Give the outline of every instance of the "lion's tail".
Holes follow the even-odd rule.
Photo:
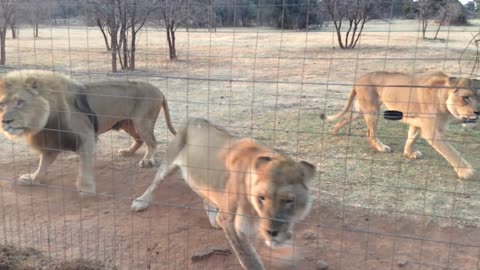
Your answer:
[[[168,102],[167,101],[165,97],[162,102],[162,106],[164,113],[165,119],[168,127],[172,134],[176,135],[176,132],[172,124],[169,112]]]
[[[356,95],[356,91],[355,88],[353,88],[349,95],[347,102],[343,108],[340,112],[334,115],[330,116],[328,116],[325,114],[324,113],[320,114],[320,118],[323,120],[330,121],[335,120],[343,116],[349,109],[352,105],[353,102]]]

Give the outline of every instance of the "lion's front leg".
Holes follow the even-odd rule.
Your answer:
[[[459,177],[463,179],[470,179],[476,174],[476,170],[472,168],[472,167],[461,155],[449,142],[445,141],[441,133],[437,130],[431,133],[433,135],[426,138],[422,131],[422,135],[432,146],[436,150],[451,164]]]
[[[410,126],[409,128],[407,141],[406,142],[404,150],[404,156],[408,158],[415,159],[419,159],[422,157],[422,153],[419,151],[413,150],[413,146],[419,137],[421,133],[421,129],[417,127],[413,126]]]
[[[79,192],[83,195],[94,195],[96,191],[96,186],[94,176],[94,166],[95,144],[95,139],[93,134],[89,136],[82,137],[82,141],[79,150],[80,164],[79,173],[76,185]]]
[[[55,160],[58,155],[59,151],[45,151],[40,154],[40,159],[37,170],[34,173],[30,174],[25,174],[19,177],[18,182],[22,184],[30,185],[34,184],[38,184],[45,180],[47,174],[48,168],[48,166],[52,164]]]
[[[250,227],[250,218],[240,212],[233,214],[226,214],[229,212],[222,211],[217,216],[217,222],[223,229],[230,244],[242,266],[244,269],[253,270],[264,270],[265,268],[263,263],[256,250],[249,240],[249,233],[242,230],[242,229]]]

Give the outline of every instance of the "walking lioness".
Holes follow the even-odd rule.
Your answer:
[[[274,152],[250,139],[237,139],[224,130],[204,119],[190,119],[169,145],[164,159],[152,183],[141,197],[137,198],[132,204],[132,210],[139,211],[147,208],[153,198],[153,192],[164,179],[179,168],[185,180],[192,189],[203,198],[204,206],[212,226],[223,229],[243,268],[259,270],[265,268],[254,247],[249,241],[249,236],[256,233],[257,229],[250,230],[252,225],[260,225],[258,230],[269,246],[274,248],[291,241],[294,223],[301,220],[309,213],[312,201],[308,185],[315,172],[315,166],[305,161],[297,162],[284,155]]]
[[[413,146],[420,135],[451,164],[460,178],[469,179],[477,172],[472,167],[451,144],[443,139],[443,134],[448,124],[448,119],[452,114],[455,118],[465,121],[472,122],[477,120],[478,116],[476,108],[479,91],[473,88],[474,81],[466,78],[460,78],[450,77],[440,71],[429,75],[414,77],[401,73],[379,72],[372,72],[362,76],[356,81],[346,104],[341,112],[333,116],[320,115],[322,119],[330,120],[341,119],[332,130],[335,135],[340,128],[363,115],[366,122],[368,130],[367,134],[370,145],[376,150],[382,152],[391,152],[391,148],[380,141],[377,137],[377,125],[380,107],[382,103],[390,110],[402,111],[404,115],[402,121],[410,126],[404,151],[404,155],[409,158],[421,158],[422,154],[418,151],[414,150]]]

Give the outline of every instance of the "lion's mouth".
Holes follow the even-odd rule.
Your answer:
[[[272,248],[280,248],[288,245],[288,241],[278,241],[274,239],[269,239],[271,240],[265,240],[265,243],[267,247]]]
[[[464,117],[463,119],[463,123],[466,124],[475,124],[477,122],[478,118],[478,116],[474,115],[476,116],[468,118]]]
[[[8,125],[4,124],[2,127],[5,131],[11,135],[20,135],[24,133],[25,132],[25,128],[21,127],[12,127]]]

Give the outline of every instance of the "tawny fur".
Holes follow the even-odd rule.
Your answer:
[[[312,201],[308,185],[315,172],[315,167],[306,161],[297,162],[286,156],[261,145],[250,139],[235,138],[222,128],[212,124],[207,120],[193,118],[179,132],[169,145],[165,156],[155,178],[144,194],[132,203],[132,210],[139,211],[145,209],[151,204],[155,190],[161,182],[178,169],[182,172],[183,177],[188,184],[204,200],[204,206],[212,226],[223,229],[242,266],[246,269],[265,269],[263,263],[249,239],[259,231],[267,244],[274,248],[285,244],[292,240],[294,222],[300,221],[309,213]]]
[[[380,141],[377,136],[377,125],[379,118],[380,105],[384,104],[387,109],[401,111],[404,115],[402,121],[410,126],[408,137],[404,150],[404,155],[409,158],[419,158],[423,155],[412,147],[420,135],[445,158],[454,168],[459,177],[466,179],[471,178],[477,173],[472,167],[450,143],[445,140],[443,134],[448,125],[449,116],[452,116],[460,120],[477,121],[477,105],[480,94],[475,87],[479,82],[470,79],[450,77],[440,71],[430,74],[416,77],[401,73],[379,72],[372,72],[361,76],[356,82],[342,111],[332,116],[320,115],[321,119],[330,120],[342,119],[332,128],[335,135],[342,127],[363,116],[366,122],[368,130],[367,136],[369,142],[374,149],[380,152],[391,152],[391,148]]]
[[[140,167],[151,167],[155,162],[153,158],[153,152],[156,146],[153,130],[159,112],[163,108],[167,124],[171,132],[175,134],[169,115],[167,103],[162,93],[151,84],[141,82],[121,81],[107,81],[82,84],[60,73],[36,70],[21,70],[7,73],[0,81],[0,101],[2,105],[0,114],[3,131],[8,138],[22,137],[41,154],[39,166],[36,172],[21,176],[19,180],[24,183],[31,184],[43,182],[47,176],[48,166],[53,162],[60,151],[68,150],[77,152],[80,156],[80,167],[77,185],[79,191],[85,194],[95,192],[95,184],[93,174],[93,167],[96,136],[111,129],[123,129],[133,137],[134,143],[128,149],[120,150],[119,154],[128,156],[134,154],[142,144],[146,143],[148,148],[145,155],[139,163]]]

